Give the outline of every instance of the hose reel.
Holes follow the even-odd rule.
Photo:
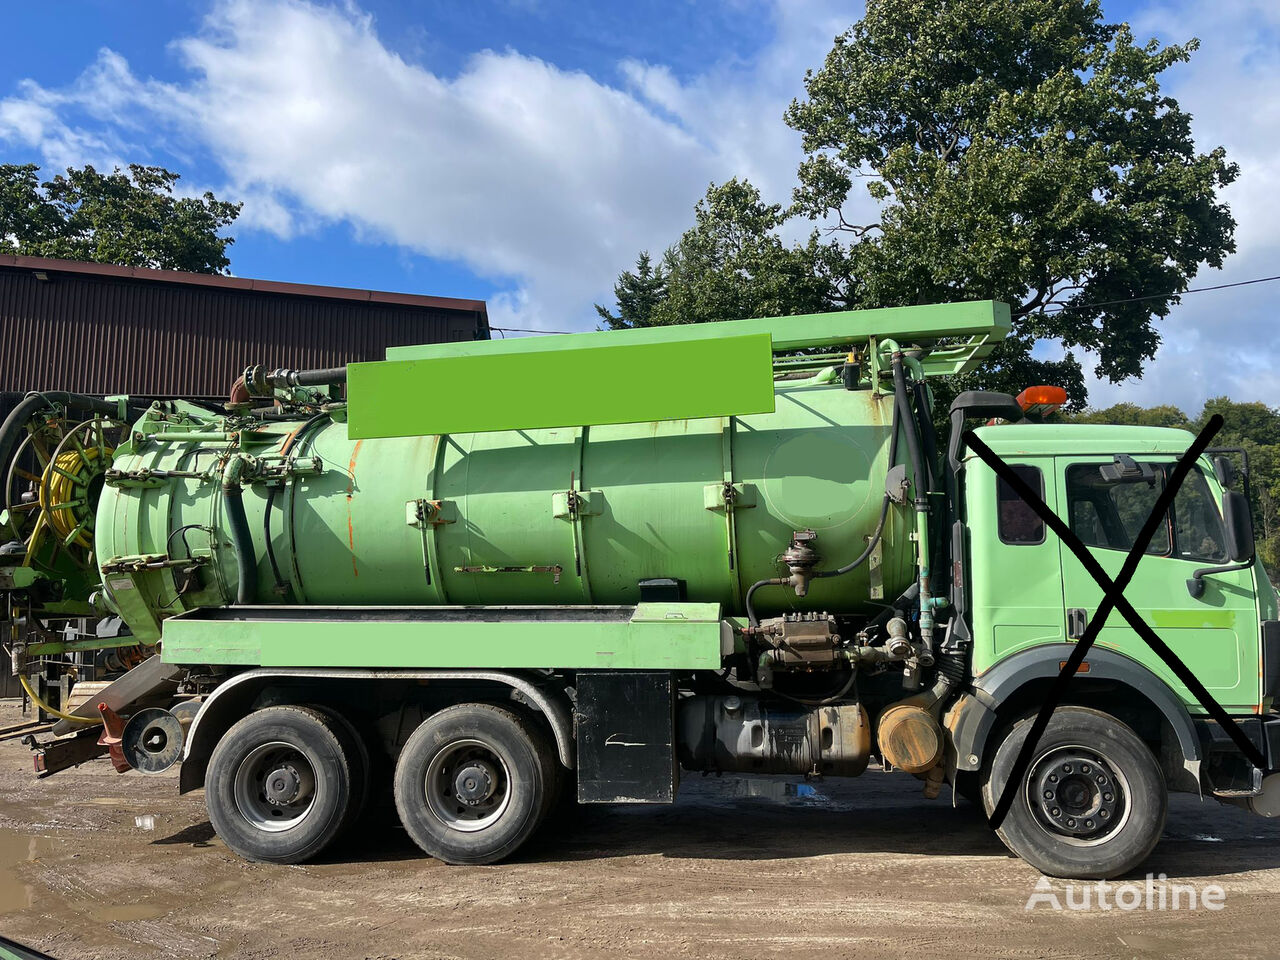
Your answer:
[[[91,565],[97,504],[115,449],[127,434],[129,424],[112,417],[96,416],[68,428],[64,419],[40,417],[28,425],[28,433],[14,452],[6,474],[5,503],[10,534],[25,545],[26,565],[51,541],[52,552],[43,562],[52,564],[59,554],[65,554],[82,569]]]

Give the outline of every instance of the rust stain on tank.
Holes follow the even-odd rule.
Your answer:
[[[358,440],[353,448],[351,458],[348,465],[348,483],[346,491],[348,522],[349,546],[352,558],[353,576],[359,576],[356,558],[354,551],[354,532],[352,519],[351,506],[355,482],[355,473],[356,461],[364,440]]]

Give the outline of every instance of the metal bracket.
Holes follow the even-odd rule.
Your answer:
[[[97,707],[102,719],[103,730],[98,741],[98,746],[106,746],[115,769],[121,773],[127,772],[131,767],[123,752],[122,741],[123,737],[124,721],[106,702],[98,702]]]
[[[210,557],[203,555],[178,558],[173,558],[166,555],[136,555],[116,557],[105,561],[101,564],[101,569],[104,574],[115,573],[135,573],[151,570],[157,570],[175,567],[194,567],[210,562]]]
[[[710,510],[730,510],[751,508],[757,506],[756,489],[753,484],[722,481],[703,486],[704,508]]]
[[[552,565],[502,566],[474,565],[470,566],[458,566],[453,568],[455,573],[485,574],[504,573],[553,573],[553,583],[559,584],[563,568],[558,564]]]
[[[577,517],[599,515],[603,513],[604,502],[603,491],[597,490],[571,490],[552,494],[553,517],[572,520]]]
[[[420,527],[447,524],[456,522],[457,518],[453,502],[440,500],[417,499],[406,502],[406,525]]]

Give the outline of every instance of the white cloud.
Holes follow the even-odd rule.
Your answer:
[[[744,7],[743,16],[770,16],[774,39],[750,60],[711,59],[702,74],[680,80],[664,63],[621,62],[621,88],[512,50],[476,52],[453,78],[399,57],[381,41],[374,20],[350,3],[336,8],[295,0],[219,2],[198,34],[173,44],[189,75],[175,84],[137,77],[123,58],[106,49],[69,88],[50,89],[28,80],[0,104],[0,139],[32,147],[52,167],[92,162],[107,166],[164,152],[212,156],[221,171],[201,169],[199,179],[228,181],[214,191],[246,200],[239,229],[266,229],[284,240],[328,220],[350,223],[360,237],[455,261],[499,283],[490,308],[496,324],[560,329],[593,325],[592,301],[608,301],[612,279],[643,248],[660,249],[679,235],[708,182],[747,175],[770,200],[786,201],[800,155],[799,138],[780,121],[790,98],[801,95],[804,70],[819,67],[834,35],[858,17],[860,5],[827,0],[782,0]],[[1133,23],[1140,37],[1153,34],[1168,43],[1200,36],[1202,50],[1165,75],[1165,85],[1193,114],[1200,148],[1224,144],[1243,173],[1224,194],[1239,221],[1238,251],[1222,273],[1203,272],[1194,286],[1280,273],[1280,15],[1274,0],[1168,0],[1148,6]],[[1194,412],[1206,396],[1223,393],[1275,403],[1280,394],[1280,342],[1270,316],[1280,288],[1263,286],[1189,296],[1160,327],[1165,342],[1143,380],[1092,386],[1093,404],[1175,402]]]
[[[1211,5],[1195,0],[1153,4],[1132,22],[1139,40],[1151,34],[1168,44],[1199,37],[1202,46],[1188,64],[1173,67],[1162,84],[1194,116],[1193,130],[1200,149],[1222,145],[1241,169],[1239,180],[1221,193],[1237,220],[1237,253],[1228,259],[1222,272],[1203,270],[1190,286],[1202,287],[1280,274],[1280,55],[1280,5],[1271,0],[1221,0]],[[1123,400],[1144,404],[1171,403],[1195,416],[1206,397],[1225,394],[1239,400],[1260,400],[1274,406],[1280,403],[1280,336],[1275,319],[1280,282],[1188,295],[1160,327],[1163,344],[1143,380],[1117,385],[1102,382],[1091,387],[1090,402],[1101,407]]]
[[[314,219],[349,222],[371,240],[388,241],[432,257],[454,259],[510,288],[492,300],[494,323],[551,328],[592,324],[591,301],[609,299],[612,278],[643,248],[660,249],[680,234],[708,182],[745,174],[757,180],[771,198],[784,201],[799,154],[798,139],[783,126],[780,113],[801,88],[803,70],[820,62],[834,35],[856,17],[832,0],[776,3],[777,38],[753,64],[712,64],[704,75],[681,85],[660,65],[625,64],[626,90],[513,51],[475,53],[456,77],[444,78],[395,54],[380,40],[373,19],[352,6],[330,7],[294,0],[226,0],[215,7],[199,34],[174,43],[191,76],[180,84],[137,78],[119,55],[105,50],[70,89],[50,90],[28,81],[16,96],[0,102],[0,137],[37,147],[51,164],[118,161],[133,141],[158,138],[180,150],[194,144],[214,157],[230,181],[226,192],[247,199],[243,224],[287,237]]]

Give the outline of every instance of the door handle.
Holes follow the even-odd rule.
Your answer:
[[[1088,611],[1083,608],[1068,608],[1067,613],[1067,634],[1069,640],[1079,640],[1087,629],[1088,619]]]

